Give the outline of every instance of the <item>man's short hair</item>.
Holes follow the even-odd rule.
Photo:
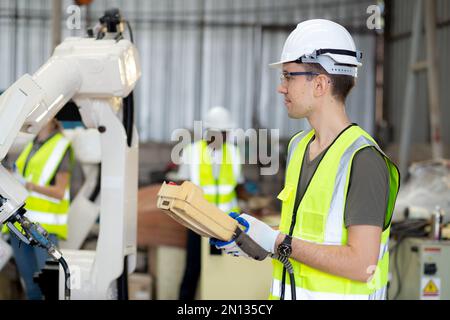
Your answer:
[[[351,76],[345,75],[341,75],[329,74],[320,64],[316,63],[301,64],[305,67],[306,71],[319,73],[327,75],[331,80],[332,87],[331,92],[333,96],[341,102],[345,103],[347,97],[351,90],[355,85],[355,78]]]

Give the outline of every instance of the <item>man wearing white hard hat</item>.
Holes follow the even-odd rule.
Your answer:
[[[299,132],[291,138],[288,148],[285,185],[278,197],[282,202],[282,211],[279,230],[273,230],[262,222],[245,214],[239,216],[248,222],[247,234],[273,257],[273,277],[270,299],[385,299],[388,279],[388,266],[389,262],[388,243],[391,218],[399,185],[399,174],[397,168],[383,152],[372,137],[356,124],[352,124],[345,111],[345,99],[354,85],[362,55],[356,48],[351,36],[345,28],[329,20],[315,19],[300,23],[286,40],[280,60],[270,66],[281,69],[281,83],[277,89],[284,97],[284,102],[289,116],[295,119],[306,118],[313,129]],[[245,256],[251,252],[243,250],[244,246],[233,246],[219,243],[218,247],[232,254]]]
[[[237,199],[238,194],[244,197],[243,186],[244,179],[241,170],[241,161],[239,152],[237,147],[231,143],[227,143],[227,132],[235,127],[229,111],[222,106],[215,106],[209,110],[203,121],[203,125],[206,130],[206,139],[201,140],[194,143],[183,150],[182,159],[177,176],[179,180],[189,180],[202,188],[206,199],[220,208],[223,212],[240,212]],[[201,267],[201,236],[188,229],[186,266],[180,290],[179,298],[183,300],[194,300]],[[212,254],[222,254],[215,247],[211,247]]]

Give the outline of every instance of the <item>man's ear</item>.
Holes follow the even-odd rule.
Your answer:
[[[316,97],[320,97],[324,95],[330,90],[331,90],[331,79],[324,75],[319,75],[315,77],[314,82],[314,96]]]

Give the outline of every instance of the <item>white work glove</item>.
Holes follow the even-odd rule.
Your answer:
[[[249,226],[246,232],[254,241],[267,251],[273,254],[275,250],[275,243],[277,238],[280,231],[272,229],[270,226],[254,217],[247,214],[241,214],[240,217],[247,221]]]
[[[273,254],[275,249],[275,243],[279,232],[278,230],[274,230],[269,226],[263,222],[247,214],[238,215],[233,212],[229,215],[239,222],[239,223],[245,227],[245,233],[261,247],[268,252]],[[222,250],[226,253],[234,256],[238,256],[249,257],[236,243],[234,240],[228,242],[220,241],[216,239],[211,239],[210,243],[218,248]]]

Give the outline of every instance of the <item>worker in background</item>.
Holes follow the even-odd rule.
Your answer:
[[[362,55],[356,49],[352,37],[344,27],[331,21],[318,19],[301,22],[285,41],[280,61],[271,65],[281,69],[281,82],[277,91],[284,96],[284,102],[289,117],[296,119],[306,118],[313,129],[297,133],[291,138],[288,148],[287,168],[284,188],[278,196],[283,203],[279,230],[274,230],[262,222],[246,214],[239,215],[249,223],[248,235],[267,251],[291,262],[294,270],[295,290],[291,290],[291,282],[282,263],[274,259],[273,278],[270,299],[292,299],[291,292],[295,293],[297,299],[385,299],[388,279],[388,244],[391,219],[399,185],[399,174],[397,168],[379,147],[372,137],[356,124],[352,124],[345,111],[345,99],[353,87]],[[218,247],[226,251],[231,247],[219,242]],[[240,249],[229,253],[236,255],[245,255]]]
[[[68,230],[67,222],[70,203],[70,182],[74,156],[69,140],[63,136],[61,124],[53,118],[47,125],[43,127],[32,142],[28,143],[15,162],[15,175],[23,184],[29,193],[25,206],[27,216],[31,221],[40,223],[49,233],[49,239],[57,245],[59,239],[66,239]],[[46,250],[24,244],[15,236],[11,234],[10,238],[14,256],[19,272],[25,286],[26,297],[31,300],[39,300],[43,298],[40,288],[33,280],[33,275],[44,267],[46,259],[49,258]]]
[[[241,170],[241,161],[238,148],[234,145],[227,142],[227,131],[234,128],[230,112],[223,107],[217,106],[209,110],[203,122],[206,131],[206,139],[195,142],[183,150],[182,159],[177,175],[179,180],[189,180],[203,189],[206,200],[217,205],[223,212],[239,212],[238,201],[238,196],[246,197],[243,186],[244,180]],[[186,266],[179,293],[179,298],[183,300],[194,300],[201,269],[201,236],[188,229]],[[211,248],[216,251],[215,247]]]

